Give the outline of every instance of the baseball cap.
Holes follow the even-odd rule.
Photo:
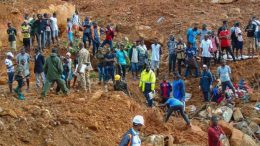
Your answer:
[[[12,57],[13,58],[14,57],[12,53],[13,52],[9,52],[5,55]]]
[[[143,116],[139,115],[136,115],[133,119],[133,121],[132,121],[134,125],[144,125],[144,120]]]

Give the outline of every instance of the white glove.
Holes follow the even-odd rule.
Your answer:
[[[210,85],[210,89],[214,88],[212,87],[214,86]]]
[[[219,138],[219,140],[222,140],[226,138],[227,137],[223,134],[221,134]]]

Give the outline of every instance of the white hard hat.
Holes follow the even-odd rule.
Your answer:
[[[14,57],[12,53],[13,52],[9,52],[5,55],[12,57],[13,58]]]
[[[69,52],[67,52],[66,55],[67,56],[71,57],[71,53]]]
[[[133,118],[133,122],[132,120],[133,124],[137,124],[144,125],[144,120],[143,116],[139,115],[137,115]]]

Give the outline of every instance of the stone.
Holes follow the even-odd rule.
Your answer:
[[[256,142],[249,136],[246,134],[244,134],[243,137],[242,141],[241,146],[256,146]]]
[[[254,122],[250,122],[249,126],[251,129],[253,133],[255,133],[259,130],[260,130],[259,126],[257,126],[259,125]]]
[[[242,121],[244,118],[241,112],[240,108],[235,108],[233,113],[233,117],[236,122]]]
[[[164,146],[164,136],[162,135],[152,135],[148,137],[147,136],[146,142],[150,143],[156,146]]]
[[[0,131],[2,131],[6,128],[5,127],[4,123],[0,120]]]
[[[256,123],[256,124],[260,125],[260,118],[253,118],[250,120]]]
[[[254,93],[255,94],[251,94],[249,99],[251,102],[255,102],[259,101],[259,99],[258,94]]]
[[[224,121],[229,122],[230,121],[232,117],[233,111],[232,109],[226,106],[222,107],[221,106],[222,111],[224,111],[222,115]]]
[[[232,133],[232,135],[230,139],[230,145],[235,146],[242,146],[241,143],[242,143],[243,135],[244,135],[240,130],[233,128]]]
[[[232,134],[233,126],[232,126],[228,123],[222,120],[220,120],[219,123],[219,125],[225,133],[226,135],[230,137]]]
[[[228,16],[232,17],[236,17],[240,16],[241,13],[240,10],[241,12],[240,8],[230,8],[228,12]]]
[[[0,113],[4,111],[2,107],[0,107]]]
[[[231,3],[236,1],[238,0],[213,0],[210,2],[215,3],[222,4],[226,4]]]

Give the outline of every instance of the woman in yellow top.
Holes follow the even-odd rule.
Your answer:
[[[24,21],[24,22],[21,27],[23,36],[23,44],[26,50],[26,52],[30,52],[30,26],[29,26],[27,21]]]

